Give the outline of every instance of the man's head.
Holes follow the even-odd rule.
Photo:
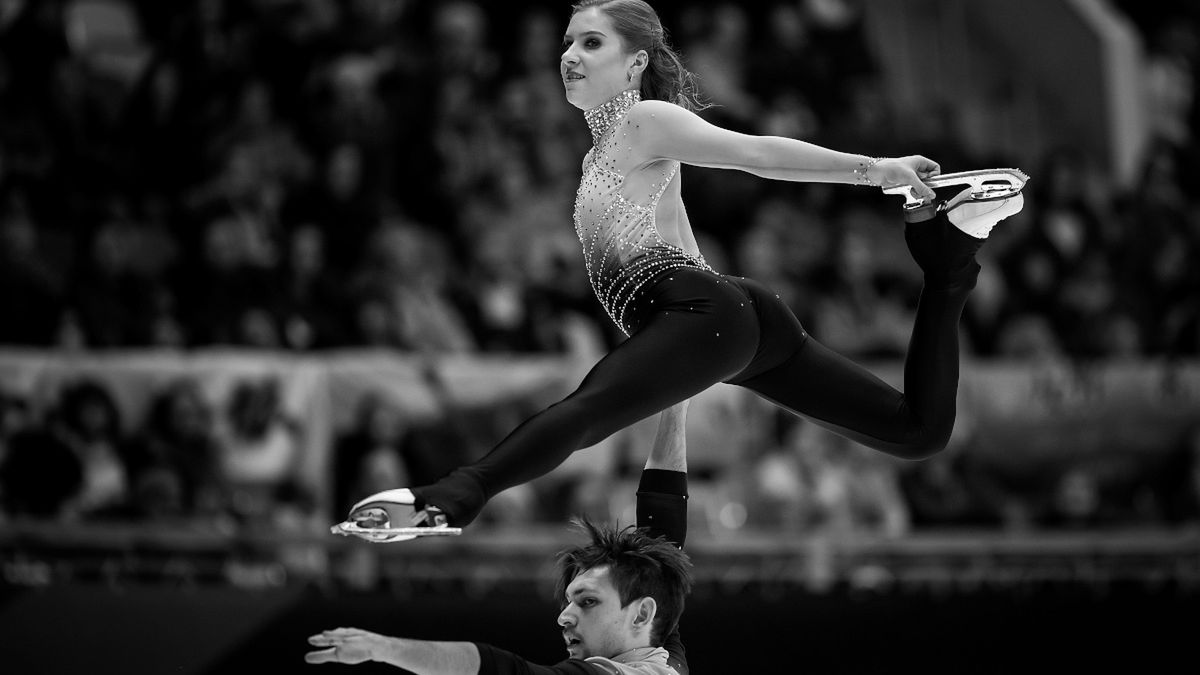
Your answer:
[[[682,614],[685,598],[691,587],[691,564],[685,553],[661,538],[651,538],[641,531],[629,527],[619,530],[611,526],[600,526],[580,520],[579,525],[591,538],[588,544],[563,551],[558,558],[559,577],[556,592],[564,607],[558,618],[571,658],[599,656],[609,658],[634,648],[660,645]]]

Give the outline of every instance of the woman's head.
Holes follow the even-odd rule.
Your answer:
[[[643,0],[583,0],[575,5],[564,40],[560,67],[568,101],[584,110],[600,105],[623,90],[638,88],[643,99],[665,100],[692,109],[705,107],[697,100],[693,75],[683,67],[678,54],[667,44],[665,32],[655,10]]]

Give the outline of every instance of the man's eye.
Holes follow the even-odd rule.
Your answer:
[[[586,598],[581,601],[579,605],[586,607],[594,605],[596,601],[590,598]]]

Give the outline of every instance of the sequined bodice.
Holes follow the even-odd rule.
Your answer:
[[[586,266],[594,292],[616,325],[627,334],[633,329],[626,311],[646,290],[650,282],[663,272],[684,267],[712,270],[701,256],[694,256],[664,240],[656,228],[655,211],[660,199],[680,167],[677,161],[658,161],[640,171],[649,172],[650,180],[634,187],[616,168],[629,163],[623,161],[632,149],[627,143],[630,122],[625,115],[641,98],[636,90],[627,90],[600,106],[584,112],[595,143],[585,160],[580,186],[575,199],[574,224],[582,245]],[[626,190],[631,188],[641,193],[631,195]]]

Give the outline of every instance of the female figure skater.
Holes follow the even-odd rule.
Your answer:
[[[957,322],[980,269],[973,256],[993,224],[1021,209],[1020,186],[1001,197],[968,188],[943,204],[933,204],[939,164],[920,156],[878,159],[830,150],[794,139],[746,135],[714,127],[688,109],[693,105],[691,77],[667,43],[655,10],[641,0],[585,0],[576,5],[566,31],[560,69],[568,101],[583,111],[595,144],[585,158],[573,218],[594,292],[615,323],[630,337],[597,363],[574,393],[527,420],[477,463],[456,470],[431,486],[383,491],[354,505],[347,526],[468,525],[497,492],[548,473],[574,451],[591,446],[620,429],[682,401],[721,381],[746,387],[777,404],[866,445],[899,457],[919,459],[943,449],[954,424],[959,363]],[[904,393],[813,340],[777,295],[756,281],[719,274],[708,265],[698,249],[681,196],[679,164],[743,170],[770,179],[857,184],[908,190],[920,206],[906,211],[905,242],[925,278],[904,370]]]

